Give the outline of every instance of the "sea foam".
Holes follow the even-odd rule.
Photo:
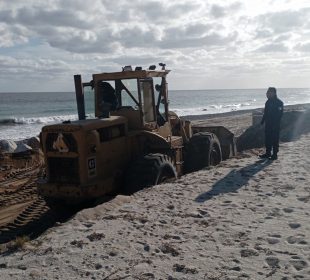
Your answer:
[[[77,120],[77,115],[65,115],[63,116],[56,116],[36,117],[15,117],[13,116],[9,118],[1,119],[0,120],[0,125],[14,125],[33,124],[47,124],[51,123],[62,122],[68,120]]]

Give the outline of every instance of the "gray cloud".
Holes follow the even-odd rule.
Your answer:
[[[81,53],[106,52],[113,52],[120,47],[131,48],[147,47],[162,48],[166,48],[173,45],[174,48],[190,47],[204,42],[209,44],[215,38],[214,44],[218,44],[223,38],[214,31],[210,36],[200,35],[200,33],[204,33],[211,28],[207,24],[197,23],[188,24],[179,31],[175,28],[164,25],[164,22],[171,21],[171,19],[178,20],[189,16],[200,8],[202,4],[198,2],[173,2],[168,4],[160,1],[139,1],[134,5],[127,1],[122,1],[114,2],[103,0],[101,2],[95,1],[96,10],[94,14],[87,14],[90,8],[79,12],[70,0],[71,4],[75,7],[75,11],[67,4],[61,3],[61,8],[38,6],[40,7],[23,7],[15,9],[2,10],[0,13],[0,21],[11,26],[25,26],[33,36],[38,36],[48,43],[52,46],[71,52]],[[177,44],[172,44],[170,37],[176,35],[171,33],[172,29],[179,33],[179,38]],[[79,0],[77,5],[83,7],[83,3]],[[200,36],[203,40],[198,40]],[[195,21],[194,17],[191,21]]]
[[[222,6],[215,4],[213,5],[212,6],[210,12],[213,17],[217,18],[224,17],[226,13],[226,9]]]
[[[28,38],[29,32],[28,32],[23,28],[19,26],[13,26],[9,27],[5,25],[1,24],[0,25],[0,47],[11,47],[15,45],[16,44],[23,44],[28,42]]]
[[[156,35],[156,29],[149,27],[133,26],[131,27],[123,28],[113,35],[112,40],[119,42],[122,45],[127,48],[142,47],[155,47],[156,43],[159,39]]]
[[[273,31],[273,33],[283,33],[291,31],[297,31],[302,28],[306,26],[309,22],[310,8],[306,8],[299,10],[288,10],[279,12],[267,13],[263,15],[257,17],[257,21],[263,30],[269,29]]]
[[[208,75],[225,73],[228,78],[232,75],[261,72],[267,73],[269,68],[261,65],[269,65],[271,55],[274,69],[282,69],[288,59],[301,55],[307,59],[301,63],[305,68],[309,66],[308,57],[310,46],[310,8],[300,8],[294,5],[288,6],[267,2],[274,8],[263,11],[264,5],[258,0],[252,3],[261,9],[256,9],[242,1],[229,1],[177,0],[154,0],[146,1],[142,0],[128,1],[94,0],[90,2],[83,0],[54,0],[42,1],[30,0],[26,2],[19,0],[0,2],[0,65],[0,83],[4,84],[10,75],[27,79],[27,75],[34,78],[46,75],[57,77],[74,73],[76,68],[89,73],[105,70],[116,70],[126,64],[140,65],[144,67],[159,61],[165,62],[175,70],[173,75],[188,75],[189,71],[207,73],[204,66],[208,65]]]
[[[222,18],[226,16],[227,14],[236,12],[237,11],[242,7],[242,4],[240,2],[236,2],[232,4],[227,6],[223,6],[216,4],[211,5],[210,12],[211,15],[215,18]]]
[[[257,49],[256,51],[259,52],[286,52],[290,49],[283,44],[281,43],[268,43],[263,46]]]
[[[308,43],[300,44],[296,45],[295,48],[295,49],[299,51],[308,53],[309,52],[310,54],[310,42],[306,42]]]
[[[263,29],[259,30],[256,30],[256,33],[254,38],[256,39],[260,39],[269,38],[273,36],[273,32],[269,29]]]
[[[95,32],[86,30],[72,29],[67,29],[43,28],[37,31],[42,36],[47,36],[47,41],[51,46],[68,51],[74,53],[105,53],[113,51],[115,47],[115,41],[111,34],[113,32],[109,29],[102,29]]]
[[[0,72],[2,77],[8,77],[12,75],[12,74],[16,74],[16,69],[18,69],[18,75],[23,76],[29,78],[34,78],[45,77],[49,76],[49,78],[58,76],[64,73],[70,69],[69,65],[63,61],[59,60],[41,59],[18,59],[11,57],[6,57],[0,56]]]
[[[234,33],[228,36],[222,36],[214,32],[212,32],[209,34],[201,36],[191,36],[193,37],[187,36],[181,36],[185,33],[183,32],[176,32],[172,33],[172,30],[168,30],[167,36],[165,38],[159,45],[163,48],[189,48],[198,47],[202,48],[208,46],[219,46],[223,45],[228,44],[236,39],[238,33]]]
[[[197,11],[201,8],[202,4],[198,2],[180,1],[172,1],[168,2],[160,1],[137,1],[134,3],[122,0],[118,1],[102,0],[102,5],[105,7],[107,19],[122,23],[127,22],[144,23],[148,24],[161,22],[162,23],[169,21],[172,19],[186,16]]]
[[[14,12],[11,10],[4,10],[0,11],[0,22],[4,22],[10,24],[19,24],[24,25],[29,27],[44,26],[54,26],[73,27],[84,28],[82,29],[90,28],[92,25],[85,20],[81,18],[81,14],[76,11],[64,10],[46,10],[43,8],[39,8],[35,9],[31,8],[22,8]]]
[[[282,43],[280,42],[285,42],[290,40],[292,36],[292,34],[288,33],[286,34],[285,34],[275,37],[274,41],[275,43],[277,42]]]

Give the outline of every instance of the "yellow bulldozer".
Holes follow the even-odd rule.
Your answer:
[[[106,194],[120,191],[129,194],[148,186],[159,184],[165,181],[202,168],[211,165],[216,165],[236,153],[234,135],[222,126],[193,127],[190,122],[182,119],[169,110],[167,76],[170,71],[166,69],[165,64],[160,63],[160,70],[156,70],[156,66],[152,66],[145,70],[140,67],[125,66],[121,71],[117,72],[93,74],[91,82],[82,82],[81,75],[75,75],[74,79],[78,113],[78,120],[43,126],[40,137],[46,165],[46,179],[39,186],[39,192],[48,201],[63,201],[67,203],[77,203],[98,198]],[[94,114],[86,117],[85,110],[85,90],[91,90],[94,96]]]

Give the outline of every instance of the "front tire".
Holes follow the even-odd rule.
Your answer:
[[[185,163],[184,165],[185,173],[188,173],[196,171],[208,166],[214,166],[219,164],[222,159],[222,155],[219,141],[215,134],[203,132],[200,132],[193,135],[186,146],[185,153]]]
[[[136,160],[128,169],[125,175],[124,185],[123,190],[125,194],[130,194],[140,190],[144,188],[156,185],[162,183],[168,179],[175,178],[177,177],[177,173],[174,165],[171,158],[164,154],[155,153],[157,154],[149,154],[142,157]]]

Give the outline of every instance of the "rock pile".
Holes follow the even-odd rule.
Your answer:
[[[28,153],[32,151],[38,151],[40,148],[40,141],[38,137],[31,137],[31,138],[20,141],[6,140],[0,140],[0,153],[5,154],[13,154],[24,153]]]

